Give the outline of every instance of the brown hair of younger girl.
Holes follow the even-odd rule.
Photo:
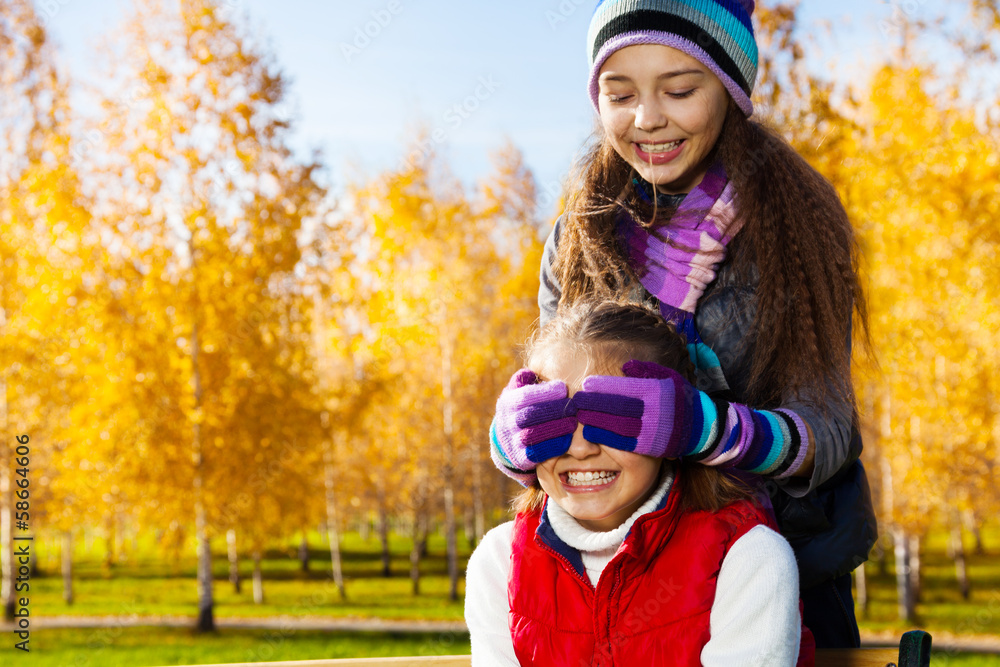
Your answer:
[[[836,395],[855,404],[850,378],[849,317],[856,310],[861,326],[859,339],[865,351],[871,351],[867,309],[858,274],[859,252],[848,216],[833,186],[811,166],[776,132],[750,119],[731,100],[717,145],[706,159],[709,164],[720,158],[735,189],[737,216],[743,226],[728,246],[728,257],[742,285],[758,280],[753,299],[754,322],[745,342],[753,345],[748,394],[740,399],[761,407],[776,405],[784,395],[807,385],[819,384],[815,397],[822,406],[829,387],[814,380],[826,377]],[[571,304],[583,298],[615,298],[632,290],[639,281],[617,239],[615,219],[620,206],[647,227],[654,228],[667,222],[673,210],[646,204],[637,194],[631,179],[639,174],[614,150],[598,120],[589,148],[575,167],[575,196],[569,197],[554,270],[562,290],[560,304]]]
[[[585,355],[594,374],[621,374],[622,364],[631,359],[656,363],[676,370],[689,381],[694,381],[694,370],[683,335],[647,305],[608,300],[580,302],[569,308],[560,308],[556,317],[535,333],[526,344],[522,354],[529,369],[546,355],[567,353]],[[685,509],[716,511],[737,500],[754,496],[749,487],[721,470],[681,459],[679,475],[685,479],[682,505]],[[512,508],[515,513],[538,511],[543,507],[546,495],[537,481],[532,486],[522,490],[513,500]]]

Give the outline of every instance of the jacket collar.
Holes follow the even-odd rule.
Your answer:
[[[653,185],[639,176],[633,176],[632,182],[641,198],[647,203],[652,205],[653,197]],[[675,195],[659,192],[657,194],[657,205],[663,207],[677,207],[686,198],[686,193]]]
[[[535,533],[537,539],[568,561],[582,578],[588,581],[581,554],[579,550],[567,544],[558,536],[549,519],[547,508],[551,499],[547,497],[539,519],[539,523]],[[676,497],[678,481],[678,471],[675,466],[674,473],[674,479],[668,491],[654,509],[637,518],[624,538],[623,545],[630,543],[630,539],[637,526],[650,520],[668,513],[663,511],[670,505],[675,511],[679,503],[671,502]]]

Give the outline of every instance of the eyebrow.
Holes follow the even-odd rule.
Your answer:
[[[703,74],[703,70],[693,69],[688,69],[669,72],[664,72],[657,77],[657,80],[672,78],[688,74]],[[612,81],[633,82],[630,78],[623,74],[609,74],[601,77],[600,81]]]

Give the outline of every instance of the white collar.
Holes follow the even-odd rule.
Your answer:
[[[603,551],[620,545],[636,520],[641,516],[655,510],[671,488],[674,477],[674,466],[669,462],[665,462],[660,482],[651,496],[628,518],[617,528],[604,532],[595,532],[581,526],[577,520],[550,498],[546,501],[545,509],[549,521],[557,536],[568,545],[580,551]]]

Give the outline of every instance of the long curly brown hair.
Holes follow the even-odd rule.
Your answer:
[[[853,311],[861,326],[858,337],[865,350],[870,350],[868,315],[858,271],[859,251],[848,216],[833,186],[811,166],[775,130],[747,118],[732,100],[716,146],[706,159],[708,165],[720,159],[735,190],[739,231],[729,244],[727,259],[741,284],[757,283],[753,304],[754,320],[749,337],[752,360],[746,395],[737,399],[759,406],[770,406],[808,384],[821,405],[831,389],[853,403],[854,397],[850,376],[849,328]],[[632,178],[639,175],[614,149],[598,119],[588,148],[575,166],[554,270],[562,288],[560,308],[584,298],[613,298],[634,289],[639,278],[629,264],[616,230],[616,217],[622,209],[651,230],[670,223],[671,208],[646,204],[637,194]]]

